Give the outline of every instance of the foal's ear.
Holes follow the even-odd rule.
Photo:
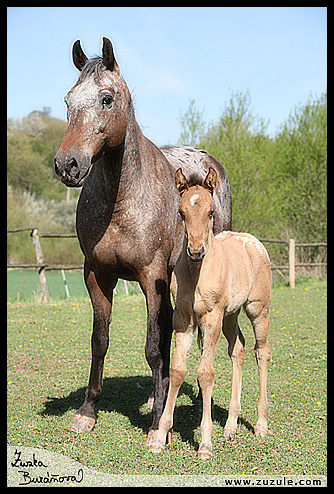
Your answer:
[[[113,47],[111,42],[108,38],[104,37],[103,38],[103,46],[102,50],[103,62],[106,68],[111,71],[115,71],[119,72],[119,67],[116,61],[114,56]]]
[[[189,186],[188,182],[186,178],[183,173],[181,168],[180,168],[176,171],[175,176],[175,183],[176,187],[182,197],[182,195],[186,190],[188,190]]]
[[[207,175],[204,182],[204,187],[206,187],[213,195],[213,192],[217,184],[217,175],[216,171],[212,168],[210,167]]]
[[[84,53],[82,49],[80,44],[80,40],[77,40],[74,44],[72,50],[73,63],[78,70],[81,71],[88,59]]]

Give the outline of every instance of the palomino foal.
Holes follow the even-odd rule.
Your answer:
[[[199,327],[203,348],[197,375],[203,397],[203,412],[201,424],[201,433],[202,439],[198,453],[201,460],[212,457],[211,437],[213,428],[211,414],[211,398],[214,381],[214,369],[213,364],[221,329],[228,341],[228,352],[233,365],[232,391],[227,420],[224,430],[224,436],[228,437],[236,432],[238,416],[241,410],[240,403],[242,368],[244,360],[244,338],[239,328],[237,320],[240,311],[243,306],[252,324],[256,340],[254,349],[259,371],[260,387],[258,406],[258,419],[255,429],[256,435],[265,436],[267,432],[268,405],[266,391],[267,371],[271,356],[268,338],[269,321],[268,317],[271,293],[271,271],[269,257],[263,245],[253,235],[228,231],[221,233],[215,237],[213,233],[213,192],[217,182],[217,175],[214,169],[210,168],[203,184],[191,186],[179,168],[175,175],[175,184],[181,196],[179,211],[184,223],[185,233],[183,249],[173,274],[171,288],[175,304],[173,323],[175,334],[175,351],[171,367],[169,390],[165,408],[159,423],[159,429],[150,447],[152,452],[161,452],[165,446],[166,436],[173,425],[173,413],[178,392],[186,374],[186,361],[195,329]]]

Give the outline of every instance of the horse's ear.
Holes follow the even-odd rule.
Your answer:
[[[77,40],[74,44],[72,50],[73,62],[76,67],[80,72],[88,60],[82,49],[80,44],[80,40]]]
[[[111,41],[107,38],[103,36],[103,46],[102,50],[103,62],[106,68],[111,71],[115,71],[119,72],[119,68],[117,63],[115,59],[112,45]]]
[[[217,175],[216,171],[212,168],[210,167],[207,175],[204,182],[204,187],[206,187],[213,195],[213,192],[217,184]]]
[[[182,195],[186,190],[188,190],[189,186],[188,182],[186,178],[183,173],[181,168],[180,168],[176,171],[175,176],[175,183],[176,187],[182,197]]]

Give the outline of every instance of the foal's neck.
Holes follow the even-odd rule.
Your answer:
[[[204,265],[210,262],[212,250],[213,249],[214,237],[213,231],[214,230],[210,229],[206,251],[205,258],[201,261],[195,261],[191,260],[187,253],[187,244],[186,237],[184,242],[183,251],[183,255],[185,256],[189,271],[190,272],[194,287],[195,288],[198,282],[201,271]]]

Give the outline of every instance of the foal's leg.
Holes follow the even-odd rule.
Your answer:
[[[78,432],[90,432],[96,423],[95,407],[96,402],[100,399],[102,387],[102,379],[104,358],[107,351],[109,340],[109,327],[111,312],[112,292],[117,280],[108,281],[98,279],[95,273],[89,269],[88,264],[85,262],[85,280],[92,302],[94,313],[93,331],[91,344],[92,346],[92,359],[89,383],[85,393],[85,399],[83,404],[77,412],[68,427],[71,431]]]
[[[228,419],[224,428],[224,437],[230,437],[237,431],[237,420],[241,410],[240,397],[241,399],[242,369],[244,361],[244,350],[245,340],[240,330],[237,319],[238,313],[224,318],[223,324],[223,332],[228,341],[228,353],[232,362],[232,390],[228,413]]]
[[[260,384],[259,395],[259,399],[257,409],[258,419],[255,428],[255,435],[263,437],[268,434],[268,429],[267,424],[269,409],[267,398],[267,393],[266,389],[268,369],[271,357],[270,347],[268,339],[269,323],[269,305],[264,305],[259,302],[252,302],[245,308],[248,316],[251,321],[253,328],[256,342],[255,343],[254,351],[258,367]]]
[[[198,380],[202,391],[203,401],[203,414],[200,428],[202,440],[198,452],[199,458],[204,460],[212,457],[212,448],[211,439],[213,428],[211,413],[211,399],[214,382],[214,370],[213,363],[221,331],[222,323],[222,312],[216,308],[200,320],[199,324],[203,334],[203,349],[199,366],[197,373]]]
[[[155,453],[159,453],[164,449],[166,441],[166,437],[173,424],[173,414],[176,400],[180,387],[183,383],[186,372],[186,360],[191,344],[193,336],[193,327],[189,326],[185,332],[175,332],[175,349],[170,372],[170,380],[167,398],[164,410],[159,423],[159,429],[150,446],[150,450]],[[178,316],[178,310],[174,316],[174,321]]]

